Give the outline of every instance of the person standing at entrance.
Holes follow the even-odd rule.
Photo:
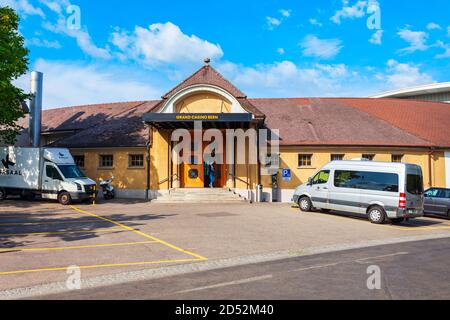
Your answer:
[[[214,164],[212,163],[210,164],[209,165],[209,177],[210,185],[209,183],[210,188],[213,188],[214,187],[215,175],[215,171]]]

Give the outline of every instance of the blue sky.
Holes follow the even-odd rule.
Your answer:
[[[450,61],[450,2],[446,0],[411,1],[407,0],[378,0],[212,1],[157,1],[131,0],[126,2],[117,0],[76,1],[62,0],[0,0],[0,4],[14,7],[21,16],[20,32],[25,36],[27,46],[30,50],[30,68],[45,72],[44,103],[47,108],[81,104],[135,100],[156,99],[201,66],[205,56],[212,58],[212,65],[250,97],[359,96],[365,96],[382,91],[434,82],[450,81],[449,71]],[[27,90],[29,75],[16,80],[18,85]],[[78,7],[80,13],[79,20],[76,11]]]

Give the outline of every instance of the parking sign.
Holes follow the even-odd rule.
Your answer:
[[[286,168],[285,168],[283,169],[282,170],[282,177],[284,181],[291,181],[291,170]]]

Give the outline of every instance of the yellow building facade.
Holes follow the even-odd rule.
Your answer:
[[[78,165],[84,170],[87,176],[99,181],[113,177],[118,197],[155,199],[176,188],[226,188],[252,201],[276,201],[289,202],[296,187],[305,182],[330,161],[364,158],[376,161],[413,163],[421,166],[424,178],[424,187],[450,187],[450,139],[433,127],[446,128],[450,105],[431,103],[420,105],[413,101],[392,102],[392,100],[359,99],[250,99],[207,64],[157,101],[117,105],[117,110],[108,104],[103,107],[112,115],[103,117],[114,124],[104,136],[113,136],[105,145],[96,140],[95,147],[83,147],[83,139],[89,139],[93,134],[88,133],[78,140],[76,134],[66,140],[62,139],[57,146],[70,148]],[[249,139],[240,144],[236,140],[233,152],[227,151],[226,144],[236,137],[226,135],[229,130],[246,132],[250,129],[267,131],[279,141],[279,151],[271,158],[276,159],[277,167],[269,169],[263,164],[251,160],[251,154],[259,155],[261,151],[256,139]],[[411,119],[422,109],[435,122],[426,130],[416,130],[397,113],[400,104],[417,108],[406,120]],[[223,143],[223,148],[214,150],[216,158],[223,160],[210,163],[202,159],[203,152],[218,136]],[[117,130],[117,141],[122,140],[120,135],[141,136],[140,144],[126,143],[114,143]],[[187,136],[189,140],[189,162],[177,148]],[[57,140],[62,130],[57,127],[48,136],[49,141]],[[128,132],[122,128],[130,123],[136,127]],[[132,121],[129,116],[140,110],[139,115]],[[122,123],[120,117],[125,115],[128,122]],[[180,129],[185,131],[186,137],[179,136]],[[203,136],[211,133],[212,128],[217,136]],[[377,113],[379,105],[383,107],[383,113]],[[289,177],[282,175],[283,171],[290,171]],[[237,163],[237,157],[242,157],[243,162]],[[194,138],[200,133],[200,143]],[[200,121],[202,126],[201,130],[196,126]],[[100,126],[95,132],[103,133]],[[88,119],[94,119],[97,115],[93,114]],[[210,170],[215,173],[212,180]]]

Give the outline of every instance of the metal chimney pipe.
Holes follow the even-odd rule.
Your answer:
[[[43,73],[35,71],[32,71],[31,76],[31,93],[34,95],[30,102],[30,126],[29,124],[31,142],[33,147],[40,147],[41,124],[42,110],[42,103],[43,81]]]

